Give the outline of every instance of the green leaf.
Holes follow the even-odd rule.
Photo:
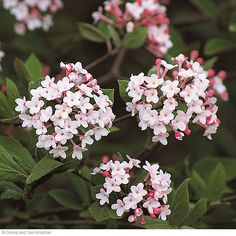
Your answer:
[[[27,176],[27,174],[18,164],[4,148],[0,145],[0,178],[1,180],[10,181],[20,181],[26,178]]]
[[[224,168],[222,164],[220,162],[213,171],[209,177],[208,182],[208,198],[211,202],[219,200],[225,189],[226,177],[226,173]]]
[[[208,157],[201,159],[194,165],[193,169],[197,171],[202,178],[206,181],[207,181],[210,175],[215,168],[220,162],[224,167],[225,171],[227,175],[227,181],[231,180],[235,178],[236,178],[236,171],[235,173],[236,165],[236,160],[235,158],[217,157]]]
[[[70,174],[69,177],[70,182],[74,191],[78,196],[81,200],[84,205],[88,205],[90,202],[90,198],[89,185],[87,182],[78,176],[77,176],[74,174]]]
[[[171,214],[169,218],[169,222],[174,226],[178,226],[183,222],[185,218],[189,213],[190,210],[189,199],[188,184],[190,180],[191,179],[185,179],[177,189],[173,197],[172,201],[170,205],[172,214]]]
[[[217,8],[215,3],[211,0],[191,0],[192,3],[206,16],[212,19],[214,19],[216,17],[217,13]]]
[[[156,66],[153,66],[148,72],[148,76],[150,76],[154,74],[156,74]]]
[[[170,55],[170,59],[171,58],[179,54],[184,52],[185,50],[185,43],[181,34],[178,30],[173,27],[170,27],[170,37],[173,44],[173,46],[169,49],[168,54]],[[170,62],[172,62],[171,60]]]
[[[207,199],[205,198],[203,198],[199,200],[194,206],[191,210],[188,216],[183,223],[185,225],[192,225],[206,213],[207,209]]]
[[[101,89],[104,95],[107,95],[112,102],[113,104],[114,102],[114,89]]]
[[[106,36],[102,31],[95,27],[91,24],[85,23],[79,23],[78,26],[81,34],[84,38],[93,42],[102,43],[106,41]]]
[[[36,164],[32,170],[30,175],[28,177],[26,181],[27,184],[31,184],[36,181],[49,174],[59,167],[63,165],[63,163],[57,161],[52,159],[47,158],[43,158]]]
[[[80,204],[79,200],[74,193],[67,190],[61,189],[56,189],[48,192],[49,196],[53,198],[57,203],[67,208],[75,210],[81,210],[83,208]]]
[[[169,221],[164,221],[157,219],[153,219],[149,216],[144,216],[144,221],[145,219],[146,224],[142,225],[138,222],[135,223],[134,225],[135,225],[142,228],[149,229],[173,229],[173,227],[167,222]]]
[[[16,58],[14,62],[14,67],[17,74],[20,79],[30,81],[32,80],[30,73],[28,69],[24,63],[24,62],[17,58]]]
[[[35,89],[39,87],[40,85],[41,87],[42,78],[39,78],[39,79],[32,81],[29,83],[28,89],[29,93],[32,89]]]
[[[91,216],[98,222],[105,221],[103,220],[108,220],[112,217],[109,215],[108,208],[109,207],[103,206],[99,206],[95,203],[93,204],[92,205],[92,206],[88,208],[88,210]]]
[[[109,127],[109,132],[112,133],[116,132],[120,130],[118,127],[114,126],[113,125],[110,129]]]
[[[133,49],[141,47],[144,43],[146,39],[147,35],[147,31],[146,27],[140,27],[135,29],[133,30],[135,31],[126,34],[124,38],[123,43],[124,47],[129,49]]]
[[[15,161],[17,163],[21,166],[21,168],[25,170],[25,172],[29,174],[34,166],[35,164],[35,162],[28,150],[22,146],[22,145],[18,140],[4,136],[0,136],[0,146],[2,146],[11,156]]]
[[[15,100],[20,97],[19,91],[18,90],[14,82],[11,80],[7,78],[6,80],[7,92],[7,100],[13,114],[15,113],[15,109],[16,105]]]
[[[2,199],[12,199],[17,200],[22,199],[23,195],[23,190],[21,189],[13,183],[11,182],[2,181],[1,183],[0,181],[0,188],[3,189],[3,192],[0,197]]]
[[[34,81],[43,76],[43,68],[41,63],[38,58],[37,58],[35,54],[31,54],[29,58],[27,60],[25,64],[29,71],[31,77],[33,81]]]
[[[119,93],[122,99],[122,100],[126,102],[131,101],[131,98],[129,96],[127,91],[126,90],[128,86],[129,81],[125,80],[118,80],[119,88]]]
[[[207,195],[208,188],[206,183],[205,182],[197,172],[193,170],[192,172],[191,181],[191,183],[190,181],[192,187],[198,198],[206,197]]]
[[[0,116],[4,118],[11,118],[12,116],[12,114],[10,108],[8,104],[7,98],[0,90]]]
[[[92,186],[90,187],[91,195],[93,200],[98,201],[97,197],[96,199],[96,194],[100,192],[100,188],[103,186],[99,185],[97,186]]]
[[[120,37],[119,33],[110,25],[108,25],[108,29],[112,38],[114,45],[118,48],[120,47],[122,43]]]
[[[205,61],[203,66],[204,70],[208,70],[213,68],[214,65],[218,59],[217,55],[216,57],[213,57]]]
[[[143,169],[140,169],[135,176],[131,179],[130,184],[132,185],[136,185],[140,183],[143,183],[144,179],[147,174],[147,171]]]
[[[211,38],[206,44],[204,50],[205,54],[210,56],[213,55],[220,53],[229,51],[235,49],[236,49],[236,43],[228,39],[224,38]]]

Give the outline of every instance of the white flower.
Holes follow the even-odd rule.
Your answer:
[[[28,107],[29,109],[30,114],[34,114],[38,113],[43,106],[44,106],[44,102],[43,101],[38,99],[38,98],[33,97],[31,101],[26,101],[25,106],[26,104],[27,109]]]
[[[68,91],[72,88],[73,88],[75,84],[70,82],[68,78],[66,77],[62,78],[64,79],[58,81],[57,83],[59,91],[63,92]]]
[[[87,149],[86,148],[82,148],[78,146],[74,146],[73,149],[72,158],[75,159],[76,158],[80,160],[83,158],[82,152],[87,151]]]
[[[145,161],[145,164],[147,164],[143,166],[143,170],[144,169],[149,172],[149,173],[151,176],[155,176],[158,172],[159,166],[159,164],[155,164],[151,165],[148,161]]]
[[[141,201],[143,198],[147,193],[146,189],[145,191],[144,188],[144,184],[142,183],[140,183],[136,186],[131,186],[131,188],[130,188],[134,198],[138,200],[136,201]]]
[[[158,208],[160,205],[159,201],[158,201],[153,198],[148,198],[147,200],[143,205],[143,207],[148,209],[149,214],[153,214],[154,212],[154,208]]]
[[[129,155],[126,155],[126,156],[129,161],[129,168],[132,169],[133,167],[140,168],[141,168],[139,164],[142,162],[140,160],[131,158]]]
[[[65,159],[66,157],[66,152],[68,149],[69,148],[64,146],[58,145],[57,147],[52,149],[49,153],[54,155],[53,156],[54,158],[61,157]]]
[[[152,141],[155,142],[159,142],[163,144],[163,145],[167,145],[167,139],[169,136],[169,134],[167,133],[160,133],[160,134],[153,136]]]
[[[23,99],[21,99],[19,98],[14,101],[17,103],[17,107],[14,109],[18,112],[25,112],[27,108],[26,107],[26,99],[24,96]]]
[[[63,102],[69,106],[70,107],[77,106],[81,105],[80,104],[81,93],[79,92],[74,93],[70,91],[67,91],[66,93],[66,97],[64,97],[63,101],[65,101]]]
[[[96,194],[96,198],[100,200],[100,205],[104,205],[105,203],[109,203],[109,197],[108,199],[109,195],[110,194],[106,194],[108,193],[102,188],[100,189],[100,193]]]
[[[42,109],[40,112],[41,116],[40,114],[40,120],[43,122],[48,122],[52,115],[53,111],[52,112],[52,108],[53,107],[49,106],[45,109]]]
[[[120,192],[121,190],[120,186],[118,185],[117,184],[115,180],[110,178],[106,178],[105,181],[106,181],[103,186],[104,186],[104,187],[107,191],[108,195],[109,194],[114,191],[115,192]]]
[[[171,210],[169,209],[169,205],[163,205],[165,206],[161,206],[160,209],[161,210],[160,213],[159,218],[164,221],[166,221],[167,217],[165,217],[171,214]]]
[[[168,98],[170,98],[174,96],[174,95],[179,93],[180,92],[180,88],[178,88],[179,82],[177,80],[173,81],[168,81],[170,80],[164,82],[162,87],[161,88],[162,91],[164,95]]]
[[[119,199],[118,199],[116,204],[111,205],[111,208],[114,210],[116,210],[117,217],[118,215],[119,217],[123,215],[125,210],[125,205],[123,201]]]
[[[129,193],[128,196],[127,196],[123,198],[123,203],[124,201],[125,207],[124,205],[125,210],[136,209],[137,207],[137,203],[140,201],[136,201],[138,200],[134,198],[132,193]]]
[[[155,74],[152,74],[151,77],[145,77],[145,80],[147,84],[147,88],[156,88],[161,85],[163,84],[164,80],[161,78],[157,78],[159,77]]]

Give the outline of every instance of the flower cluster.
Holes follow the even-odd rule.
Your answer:
[[[181,54],[173,59],[174,64],[169,64],[165,61],[160,59],[156,59],[156,73],[146,77],[143,72],[136,76],[132,75],[128,84],[127,90],[128,94],[132,101],[127,103],[127,111],[132,112],[132,116],[138,115],[140,121],[138,126],[145,131],[148,127],[152,129],[154,134],[152,141],[161,143],[166,146],[169,133],[173,129],[176,138],[181,141],[185,135],[190,135],[191,133],[189,126],[192,123],[196,124],[205,130],[204,135],[211,139],[211,134],[215,134],[221,121],[217,117],[217,112],[218,108],[216,104],[217,98],[213,95],[217,94],[226,99],[227,99],[227,92],[224,85],[222,84],[222,80],[225,76],[225,72],[221,72],[216,76],[213,70],[205,71],[201,64],[203,61],[198,55],[198,51],[192,51],[190,59]]]
[[[82,159],[82,152],[87,150],[85,146],[93,144],[94,140],[100,140],[102,136],[107,136],[113,120],[115,117],[111,109],[112,103],[107,95],[104,94],[97,83],[97,80],[83,68],[79,61],[75,64],[67,64],[61,63],[61,67],[66,74],[62,79],[57,81],[53,78],[46,76],[39,87],[30,91],[32,98],[27,102],[25,98],[16,100],[17,105],[16,111],[20,112],[19,118],[23,121],[22,127],[34,128],[38,137],[37,147],[48,149],[54,158],[59,157],[66,158],[66,154],[69,144],[72,144],[73,151],[72,158]]]
[[[10,11],[11,14],[15,16],[17,22],[15,25],[15,31],[16,33],[21,35],[25,34],[26,30],[27,29],[31,31],[41,28],[45,31],[48,31],[49,29],[52,25],[53,24],[52,15],[54,13],[63,7],[63,4],[61,0],[3,0],[3,8]]]
[[[2,60],[5,55],[5,52],[1,50],[1,42],[0,45],[0,72],[2,69],[1,64]]]
[[[136,0],[133,2],[128,2],[124,5],[122,0],[112,0],[104,2],[104,7],[99,7],[98,11],[93,13],[92,17],[93,16],[95,23],[102,21],[108,24],[112,25],[118,29],[121,35],[125,32],[132,32],[136,28],[142,26],[147,28],[148,41],[147,46],[148,50],[153,53],[157,56],[161,56],[167,53],[168,49],[172,47],[172,43],[170,39],[169,30],[169,20],[166,15],[166,7],[163,5],[161,5],[159,0]],[[124,7],[124,11],[122,10]]]
[[[127,154],[128,163],[127,161],[120,161],[117,157],[113,160],[106,156],[102,157],[102,162],[99,167],[94,169],[94,173],[103,175],[106,181],[101,188],[99,193],[96,194],[96,198],[99,200],[101,205],[110,204],[111,208],[116,211],[117,216],[121,217],[124,213],[128,213],[127,216],[129,222],[136,222],[140,216],[141,219],[140,224],[145,224],[144,215],[148,214],[152,218],[158,218],[164,221],[171,212],[167,203],[168,200],[167,195],[171,192],[170,183],[171,183],[170,174],[164,172],[160,169],[158,164],[151,165],[147,160],[146,163],[142,168],[146,173],[145,177],[134,184],[135,177],[134,168],[141,168],[139,160],[130,158]]]

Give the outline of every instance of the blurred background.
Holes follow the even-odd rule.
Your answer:
[[[170,170],[177,186],[188,174],[188,170],[194,166],[205,178],[215,166],[211,164],[219,159],[231,168],[236,171],[236,166],[227,161],[236,157],[236,34],[236,0],[213,0],[213,4],[207,4],[208,0],[204,0],[205,4],[200,4],[193,0],[171,0],[167,7],[171,24],[171,35],[175,46],[170,50],[169,55],[174,56],[180,53],[188,54],[193,50],[200,50],[200,56],[206,59],[215,58],[216,62],[214,67],[216,71],[223,70],[227,71],[228,76],[225,81],[229,94],[229,102],[222,102],[219,98],[219,117],[222,122],[217,134],[213,135],[213,140],[211,141],[202,136],[204,130],[196,129],[191,136],[187,137],[181,142],[170,137],[168,146],[157,146],[145,154],[145,158],[151,162],[158,162]],[[4,84],[5,77],[11,78],[22,90],[22,96],[25,92],[23,86],[16,76],[13,65],[16,56],[24,61],[33,51],[43,64],[50,67],[50,76],[59,73],[59,62],[75,62],[80,61],[85,66],[89,64],[106,53],[106,45],[87,41],[80,36],[77,23],[82,22],[92,23],[91,13],[96,10],[104,2],[97,0],[64,0],[64,9],[58,12],[54,18],[55,24],[47,34],[41,31],[29,32],[23,36],[16,36],[13,30],[15,19],[6,11],[0,8],[0,40],[6,55],[2,63],[3,70],[1,74],[0,84]],[[136,119],[132,118],[118,123],[119,131],[111,134],[92,146],[84,162],[92,166],[103,154],[112,154],[118,152],[124,153],[134,157],[142,153],[146,142],[147,133],[139,130]],[[130,78],[131,73],[147,72],[152,66],[156,58],[145,49],[145,48],[127,51],[119,71],[119,78],[115,74],[108,79],[103,79],[113,64],[115,58],[110,58],[89,71],[99,80],[101,80],[104,88],[116,88],[114,111],[118,118],[126,114],[125,105],[119,96],[117,79]],[[16,137],[34,153],[34,138],[20,128],[1,127],[1,134]],[[46,185],[37,189],[38,192],[43,192],[53,187],[66,186],[67,184],[63,174],[53,177]],[[236,212],[234,208],[225,210],[227,217],[236,219]],[[234,222],[221,224],[213,223],[212,227],[218,228],[235,226]],[[42,203],[42,208],[53,203],[49,201]],[[236,182],[232,180],[229,184],[235,190]],[[213,214],[221,215],[224,208]],[[14,201],[10,207],[14,206]]]

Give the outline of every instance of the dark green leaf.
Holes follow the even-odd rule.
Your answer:
[[[84,205],[88,205],[90,203],[90,199],[89,184],[84,180],[78,176],[77,176],[74,174],[70,174],[69,176],[70,182],[72,186],[73,189],[78,196],[81,200]]]
[[[78,24],[79,28],[81,34],[84,38],[93,42],[101,43],[106,41],[106,36],[102,31],[95,27],[91,24],[85,23],[80,23]]]
[[[135,31],[126,34],[124,38],[123,43],[124,47],[129,49],[133,49],[141,47],[144,43],[146,39],[147,35],[147,31],[146,27],[140,27],[135,29],[133,30]]]
[[[7,78],[6,80],[7,92],[7,100],[10,108],[13,114],[15,113],[15,109],[16,105],[15,100],[20,97],[20,96],[19,92],[14,82],[11,80]]]
[[[26,181],[27,184],[30,184],[40,179],[48,174],[49,174],[59,167],[63,165],[63,163],[57,161],[52,159],[47,158],[43,158],[36,164],[32,170],[30,175],[28,177]]]
[[[114,89],[101,89],[105,96],[106,94],[112,102],[113,104],[114,102]]]
[[[207,210],[207,199],[205,198],[203,198],[199,200],[194,206],[191,210],[189,214],[183,223],[185,225],[191,225],[193,224],[205,214]]]
[[[127,91],[126,90],[128,86],[129,81],[125,80],[118,80],[119,88],[119,92],[122,99],[122,100],[126,102],[131,101],[131,98],[129,96]]]
[[[74,193],[67,190],[61,189],[56,189],[48,192],[49,196],[53,198],[57,203],[67,208],[75,210],[81,210],[83,208],[80,203],[79,200]]]
[[[195,193],[198,198],[206,197],[207,195],[208,188],[206,183],[205,182],[197,172],[193,170],[191,178],[191,185],[194,190]]]
[[[37,58],[35,54],[31,54],[29,58],[27,60],[25,64],[29,71],[32,79],[34,81],[43,76],[43,70],[42,65],[38,58]]]
[[[14,62],[14,67],[17,74],[20,79],[25,80],[31,81],[32,79],[29,71],[25,64],[20,59],[16,58]]]
[[[41,87],[42,78],[39,78],[39,79],[32,81],[29,83],[28,89],[29,93],[32,89],[35,89],[39,87],[40,85]]]
[[[19,164],[21,167],[23,169],[29,174],[34,166],[35,164],[35,162],[28,150],[22,146],[22,145],[18,140],[4,136],[0,136],[0,145],[10,154],[13,159],[14,157],[15,162]]]
[[[99,206],[95,203],[90,207],[88,208],[90,209],[88,209],[91,216],[98,222],[104,221],[105,220],[109,220],[110,218],[110,216],[107,210],[108,208],[105,206]]]
[[[170,205],[171,211],[172,212],[169,218],[169,221],[172,225],[177,226],[181,224],[189,213],[190,210],[189,199],[188,184],[190,180],[191,179],[185,179],[177,189]]]
[[[120,47],[122,43],[118,32],[110,25],[108,25],[108,29],[112,38],[114,45],[118,48]]]
[[[7,98],[0,90],[0,116],[4,118],[11,118],[12,116],[12,114],[10,108],[8,104]]]
[[[3,193],[1,195],[1,199],[13,199],[17,200],[22,199],[23,195],[23,190],[21,189],[13,183],[11,182],[2,181],[1,183],[0,181],[0,187],[3,191]]]
[[[217,13],[217,8],[215,4],[212,0],[191,0],[192,3],[206,16],[212,19],[214,19],[216,17]]]
[[[209,177],[208,182],[208,198],[210,202],[219,200],[225,189],[226,177],[226,173],[224,167],[220,162],[215,168]]]
[[[156,74],[156,67],[154,65],[148,72],[148,76],[150,76],[154,74]]]
[[[203,66],[205,70],[207,70],[212,69],[214,65],[218,59],[218,57],[213,57],[205,61]]]
[[[228,39],[224,38],[211,38],[207,43],[205,46],[204,50],[205,54],[210,56],[213,55],[224,52],[231,50],[236,49],[236,43]]]

